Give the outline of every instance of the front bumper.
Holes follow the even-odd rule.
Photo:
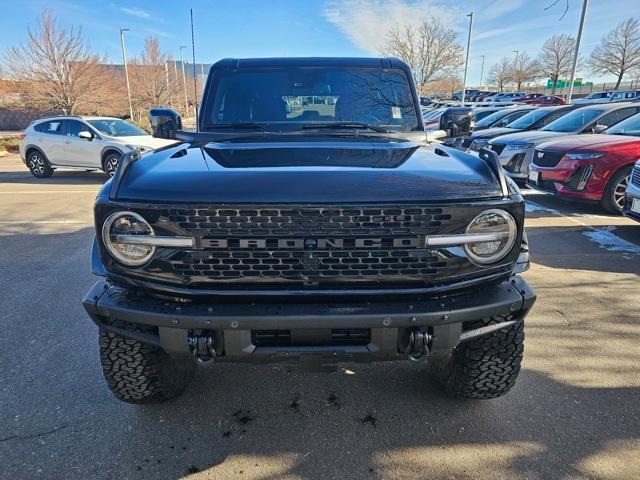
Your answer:
[[[189,337],[207,332],[217,339],[218,360],[258,362],[275,361],[299,357],[306,354],[322,355],[333,361],[362,361],[407,359],[408,355],[399,348],[409,331],[417,329],[428,333],[433,340],[429,350],[436,355],[447,355],[458,343],[466,322],[492,317],[506,317],[516,320],[524,318],[536,300],[535,294],[525,281],[514,275],[510,280],[468,293],[440,298],[386,299],[372,301],[340,300],[332,302],[302,301],[296,298],[278,303],[263,301],[232,300],[222,303],[180,302],[143,295],[101,281],[96,283],[83,299],[83,305],[94,322],[100,327],[162,348],[173,356],[190,356]],[[370,329],[370,341],[365,345],[333,345],[314,342],[314,331],[321,335],[322,329]],[[256,330],[300,332],[310,343],[263,347],[254,344]]]
[[[627,188],[624,202],[623,207],[623,214],[628,217],[640,222],[640,212],[630,210],[634,199],[636,199],[636,204],[640,203],[640,187],[633,184],[634,183],[629,183]]]
[[[537,180],[533,181],[530,174],[526,184],[535,189],[541,190],[571,199],[587,201],[597,201],[601,200],[606,182],[601,173],[597,163],[590,160],[567,161],[563,160],[555,167],[541,167],[533,163],[529,167],[530,172],[537,172]],[[583,186],[579,184],[584,174],[586,178]]]

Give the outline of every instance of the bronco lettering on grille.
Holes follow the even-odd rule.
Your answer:
[[[316,250],[354,248],[376,249],[381,248],[416,248],[424,246],[424,241],[423,237],[388,238],[306,238],[288,238],[284,239],[266,238],[216,239],[202,239],[199,243],[200,247],[206,249],[243,249],[298,250]]]

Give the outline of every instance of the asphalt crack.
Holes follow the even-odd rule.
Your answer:
[[[66,424],[61,426],[60,426],[47,431],[37,433],[22,435],[14,435],[2,438],[0,438],[0,443],[13,440],[22,440],[36,438],[49,435],[57,432],[63,430],[72,426],[72,424]]]

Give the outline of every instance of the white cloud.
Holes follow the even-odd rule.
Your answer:
[[[506,14],[522,8],[526,2],[526,0],[511,0],[507,1],[503,0],[494,0],[491,4],[477,12],[478,16],[485,20],[494,20]]]
[[[148,18],[152,15],[149,12],[142,9],[136,8],[124,7],[120,7],[120,10],[125,13],[134,16],[141,18]]]
[[[431,0],[329,0],[326,5],[324,11],[325,18],[339,29],[357,46],[373,54],[377,54],[382,46],[385,36],[389,29],[396,25],[411,24],[417,23],[425,17],[432,16],[439,18],[446,24],[453,26],[459,22],[461,18],[466,18],[454,7],[448,6],[444,7]]]

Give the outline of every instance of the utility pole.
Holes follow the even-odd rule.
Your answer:
[[[480,77],[480,84],[479,88],[480,90],[482,89],[483,75],[484,65],[485,59],[485,55],[481,55],[482,61]]]
[[[182,70],[183,82],[184,91],[185,107],[185,115],[188,115],[188,101],[186,83],[186,77],[184,64],[183,55],[182,53],[183,49],[187,48],[187,46],[182,45],[179,47],[180,51],[180,57]]]
[[[517,64],[519,52],[519,50],[514,50],[513,52],[516,54],[514,62],[514,72],[517,67],[518,69]],[[514,84],[514,90],[515,92],[516,87]]]
[[[462,106],[464,106],[466,90],[466,81],[468,68],[468,64],[470,44],[472,27],[473,17],[473,11],[466,15],[470,18],[468,36],[465,65],[463,81],[463,85],[461,101]]]
[[[581,15],[577,37],[576,39],[574,55],[571,74],[570,80],[570,84],[569,93],[568,92],[566,103],[570,103],[572,98],[575,75],[577,64],[582,33],[588,4],[588,0],[584,0]]]
[[[122,50],[125,73],[128,97],[130,116],[130,120],[133,121],[133,115],[131,95],[127,63],[125,46],[124,41],[124,32],[131,30],[128,28],[120,28],[120,33]]]

